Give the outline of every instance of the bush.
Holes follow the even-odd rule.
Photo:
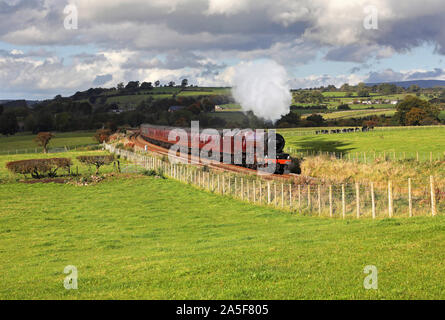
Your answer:
[[[110,137],[112,134],[112,130],[108,129],[101,129],[97,130],[94,136],[94,139],[98,142],[100,143],[107,142],[109,141]]]
[[[114,156],[112,155],[108,155],[104,156],[78,156],[77,158],[80,162],[88,165],[92,165],[96,166],[96,174],[100,173],[99,172],[99,169],[101,166],[111,164],[114,160]]]
[[[342,104],[338,106],[337,109],[338,110],[351,110],[351,109],[348,104]]]
[[[49,159],[36,159],[24,160],[9,162],[6,164],[6,168],[10,171],[16,174],[21,174],[25,175],[30,174],[32,178],[40,179],[46,175],[50,177],[56,177],[58,169],[64,169],[70,172],[70,168],[72,164],[71,159],[67,158],[51,158]]]

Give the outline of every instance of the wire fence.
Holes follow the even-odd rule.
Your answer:
[[[154,170],[168,177],[210,192],[239,199],[253,204],[270,206],[303,214],[337,218],[370,218],[428,216],[436,216],[445,212],[445,186],[436,182],[432,175],[428,181],[409,179],[405,185],[395,185],[389,180],[386,185],[372,183],[366,184],[355,183],[349,184],[333,185],[320,183],[298,184],[292,182],[267,179],[258,175],[251,175],[215,170],[209,167],[189,164],[174,164],[169,162],[167,157],[160,157],[155,154],[147,152],[133,152],[116,148],[112,145],[105,144],[105,149],[123,157],[139,166],[148,170]]]
[[[85,144],[70,146],[55,147],[51,148],[48,149],[48,153],[56,153],[65,152],[69,151],[76,150],[79,148],[96,147],[100,147],[100,145],[96,143],[97,144]],[[4,150],[0,150],[0,155],[26,154],[31,153],[39,153],[43,152],[44,149],[41,147],[37,147],[33,148],[24,148],[20,149]]]
[[[294,136],[321,135],[330,135],[347,134],[362,133],[367,134],[369,131],[362,132],[362,127],[350,126],[343,127],[319,127],[307,129],[297,129],[299,128],[291,129],[281,129],[277,131],[283,134],[287,137]],[[392,131],[413,130],[421,130],[433,128],[440,128],[445,129],[445,125],[430,125],[426,126],[394,126],[380,127],[376,127],[370,131]],[[349,129],[355,129],[350,132],[333,132],[330,130],[338,130]],[[323,129],[327,133],[322,133]]]
[[[299,158],[304,157],[327,156],[335,159],[351,161],[357,163],[371,163],[376,160],[383,161],[400,161],[409,160],[421,162],[445,161],[445,151],[432,152],[427,152],[411,151],[407,152],[385,151],[341,152],[337,152],[310,150],[301,150],[289,147],[284,150],[292,156]]]

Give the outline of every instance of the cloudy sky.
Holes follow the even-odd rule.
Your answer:
[[[286,68],[294,88],[333,84],[421,79],[445,79],[443,64],[445,56],[445,7],[442,0],[274,0],[70,0],[0,0],[0,99],[18,98],[39,99],[52,97],[57,94],[70,95],[77,91],[99,86],[108,87],[131,80],[168,82],[188,78],[190,84],[231,86],[234,67],[242,62],[260,59],[273,59]],[[78,12],[77,30],[73,17]]]

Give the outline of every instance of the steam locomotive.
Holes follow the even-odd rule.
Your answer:
[[[187,133],[187,138],[186,142],[179,139],[175,141],[169,140],[169,136],[172,130],[179,129],[173,127],[142,124],[140,128],[141,137],[148,142],[168,149],[173,145],[178,145],[188,149],[189,154],[192,154],[193,149],[203,150],[207,151],[205,146],[210,142],[220,139],[219,148],[219,155],[213,155],[212,159],[218,158],[220,162],[226,162],[226,159],[230,159],[230,163],[252,169],[265,168],[274,168],[274,174],[282,174],[287,170],[292,170],[294,163],[289,155],[283,152],[285,144],[285,139],[279,134],[272,135],[265,132],[261,134],[251,130],[237,130],[229,136],[224,137],[222,129],[216,132],[219,134],[209,134],[202,131],[195,132],[189,128],[180,128]],[[269,157],[268,154],[274,154],[268,151],[268,147],[275,145],[275,155]],[[264,156],[259,158],[256,152],[251,152],[262,148]],[[292,172],[299,173],[299,167]],[[235,147],[235,143],[241,143]],[[238,157],[236,162],[235,157]],[[238,151],[237,155],[235,150]]]

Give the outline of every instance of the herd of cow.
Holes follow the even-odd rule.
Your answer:
[[[328,130],[322,130],[314,132],[318,135],[319,134],[330,134],[341,133],[360,132],[366,132],[372,130],[374,130],[374,127],[363,126],[362,128],[357,127],[355,128],[336,129]]]

